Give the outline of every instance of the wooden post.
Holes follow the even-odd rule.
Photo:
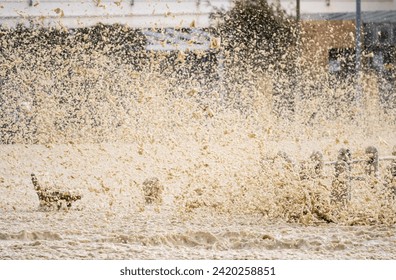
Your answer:
[[[335,175],[332,182],[331,198],[331,202],[342,206],[346,206],[351,198],[350,174],[351,168],[351,154],[349,149],[342,148],[339,151],[338,157],[335,166]]]
[[[389,168],[389,179],[393,182],[395,183],[395,196],[396,194],[396,160],[392,160],[390,165]]]
[[[389,173],[385,175],[385,186],[388,192],[391,199],[396,199],[396,159],[393,159],[389,167]],[[393,148],[392,155],[395,156],[396,156],[396,144]]]
[[[339,151],[337,159],[339,161],[344,161],[348,163],[348,165],[351,163],[352,157],[350,150],[345,148],[341,148]]]
[[[373,146],[368,146],[365,151],[366,155],[366,166],[365,168],[366,174],[370,176],[373,175],[376,177],[378,177],[379,167],[379,162],[378,149]]]
[[[393,160],[391,163],[390,170],[390,174],[392,178],[396,178],[396,160]]]
[[[392,178],[396,181],[396,159],[395,159],[393,160],[392,160],[390,168],[390,174]],[[396,156],[396,144],[393,148],[392,155],[395,156]]]
[[[310,159],[312,164],[313,170],[313,175],[316,177],[321,177],[323,173],[323,165],[324,167],[323,155],[320,151],[316,151],[311,154]]]
[[[361,80],[360,82],[361,76],[361,0],[356,0],[356,30],[355,34],[356,40],[356,44],[355,48],[356,54],[355,77],[356,81],[356,94],[355,101],[357,101],[358,105],[360,105],[361,99]]]

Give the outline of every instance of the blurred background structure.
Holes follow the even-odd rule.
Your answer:
[[[45,0],[3,0],[0,4],[0,25],[13,27],[20,23],[28,24],[33,23],[40,23],[46,25],[59,25],[71,28],[91,26],[99,23],[106,24],[124,24],[132,28],[207,28],[214,25],[211,15],[219,10],[226,11],[232,8],[235,1],[229,0],[152,0],[148,1],[138,0],[90,0],[86,1],[76,0],[59,1]],[[354,63],[352,57],[355,52],[355,22],[356,0],[270,0],[267,2],[281,6],[289,15],[296,16],[296,2],[300,2],[299,9],[302,25],[302,56],[311,62],[306,65],[328,67],[329,71],[339,76],[345,76],[354,71]],[[366,53],[365,62],[371,69],[385,73],[395,62],[396,28],[396,0],[362,0],[363,44]],[[151,33],[147,33],[153,42],[158,35]],[[169,37],[175,37],[172,31],[168,31]],[[172,40],[178,44],[184,40]],[[204,42],[205,48],[208,43]],[[154,49],[159,47],[150,47]]]
[[[19,22],[33,20],[42,22],[46,24],[60,23],[65,26],[72,28],[94,25],[98,23],[107,24],[115,24],[113,23],[125,24],[134,28],[161,27],[189,27],[193,21],[196,27],[208,27],[210,24],[209,15],[217,9],[229,9],[232,1],[228,0],[203,1],[199,0],[88,0],[84,1],[80,0],[53,1],[51,0],[6,0],[1,2],[0,13],[0,23],[12,26]]]
[[[350,0],[218,0],[214,1],[192,0],[71,0],[61,1],[39,0],[2,0],[0,4],[0,104],[3,116],[0,126],[4,135],[13,137],[2,142],[18,142],[13,135],[31,125],[39,114],[38,110],[48,96],[57,96],[54,102],[61,107],[70,106],[64,120],[58,115],[51,117],[63,120],[50,122],[56,124],[56,131],[80,122],[82,109],[75,106],[86,106],[87,101],[80,102],[80,98],[91,91],[105,95],[122,93],[126,103],[131,94],[138,99],[139,89],[131,92],[129,85],[122,90],[114,88],[121,86],[111,79],[118,70],[121,78],[128,81],[127,71],[120,71],[120,65],[139,73],[132,75],[135,81],[144,80],[143,86],[152,83],[152,74],[163,75],[167,79],[166,95],[176,97],[193,96],[208,116],[213,115],[208,108],[218,106],[219,110],[234,108],[248,115],[259,108],[260,112],[271,113],[271,117],[311,124],[345,115],[352,120],[357,114],[349,106],[359,95],[355,89],[356,74],[356,0]],[[393,116],[396,108],[395,80],[396,54],[396,0],[361,0],[362,40],[362,83],[366,85],[366,92],[361,94],[366,103],[379,104],[382,110]],[[90,126],[96,128],[102,123],[95,114],[90,113],[86,119],[95,119]],[[110,90],[103,85],[103,72],[107,75]],[[105,63],[98,65],[98,57],[108,60],[112,67]],[[22,89],[24,79],[29,79],[29,85]],[[85,70],[95,68],[94,74]],[[72,92],[77,96],[69,101]],[[295,115],[298,110],[300,115],[299,120]],[[42,92],[42,100],[37,100]],[[40,64],[45,65],[38,70]]]

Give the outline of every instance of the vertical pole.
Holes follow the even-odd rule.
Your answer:
[[[296,0],[296,19],[298,23],[300,20],[300,0]]]
[[[356,96],[355,100],[360,103],[361,95],[361,86],[360,82],[361,70],[361,0],[356,0],[356,67],[355,71],[356,71],[355,75],[356,81]]]
[[[390,167],[391,172],[391,176],[396,180],[396,159],[394,159],[391,163],[391,169]],[[392,155],[395,156],[396,156],[396,144],[393,148]],[[396,198],[396,184],[394,187],[395,196]]]
[[[341,205],[345,207],[351,199],[351,187],[350,180],[351,166],[351,162],[352,156],[349,149],[341,148],[339,152],[335,166],[335,175],[332,181],[331,198],[331,202],[337,204]]]
[[[379,154],[377,148],[376,148],[373,146],[368,146],[365,151],[366,155],[366,174],[370,176],[371,175],[375,175],[373,176],[378,177],[379,167]]]
[[[294,116],[298,116],[300,103],[301,95],[301,85],[300,87],[301,73],[300,63],[301,55],[301,25],[300,4],[300,0],[296,0],[296,45],[297,49],[296,60],[297,64],[295,68],[296,74],[293,82],[294,84],[294,88],[292,89],[295,93],[294,100],[294,111],[295,109]]]
[[[323,173],[324,162],[323,159],[323,155],[321,152],[317,151],[311,154],[310,159],[313,166],[313,170],[312,170],[315,177],[321,177]]]

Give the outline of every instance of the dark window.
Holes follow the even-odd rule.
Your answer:
[[[367,47],[371,47],[375,45],[376,36],[375,35],[376,29],[374,24],[370,23],[366,23],[363,25],[364,37],[364,45]]]
[[[391,26],[387,24],[382,25],[378,26],[377,30],[377,34],[378,42],[380,45],[390,45],[392,41],[392,37]]]
[[[345,76],[352,74],[355,72],[355,50],[352,48],[334,48],[329,50],[329,71],[332,73],[337,73],[338,75]]]

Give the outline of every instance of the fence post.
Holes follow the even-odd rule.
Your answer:
[[[378,149],[373,146],[368,146],[365,151],[367,159],[366,160],[366,165],[365,170],[367,175],[373,175],[376,177],[378,177],[379,167],[379,162]]]
[[[385,179],[385,185],[389,193],[391,199],[396,199],[396,159],[393,159],[389,167],[389,174],[386,174]],[[396,156],[396,144],[393,148],[392,155],[395,156]]]
[[[392,174],[390,174],[393,179],[396,180],[396,159],[395,159],[391,161],[390,172]],[[393,148],[392,155],[395,156],[396,156],[396,144]]]
[[[349,149],[342,148],[339,151],[336,163],[335,164],[335,175],[332,182],[331,199],[332,204],[340,204],[343,206],[347,205],[351,198],[350,174],[351,168],[351,161],[352,157]]]
[[[316,151],[311,154],[310,159],[313,169],[313,177],[321,177],[323,173],[323,168],[324,164],[323,155],[320,151]]]
[[[339,151],[337,159],[339,161],[343,161],[347,163],[349,164],[347,165],[350,165],[352,158],[352,156],[350,150],[345,148],[341,148]]]

